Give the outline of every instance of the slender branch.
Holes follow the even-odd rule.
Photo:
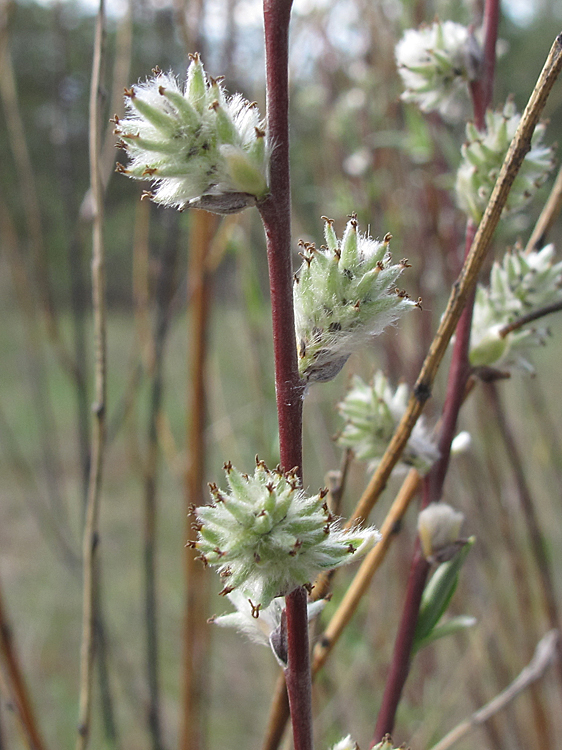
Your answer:
[[[64,369],[72,375],[75,368],[74,364],[61,339],[47,265],[47,257],[35,177],[25,134],[25,130],[19,106],[16,81],[10,52],[7,19],[9,6],[6,4],[0,11],[0,95],[3,105],[10,146],[14,159],[28,236],[33,255],[34,285],[37,291],[47,334]]]
[[[461,739],[509,705],[516,697],[533,683],[542,677],[550,665],[556,660],[559,648],[560,633],[555,630],[551,630],[538,642],[533,658],[512,683],[487,704],[477,711],[468,719],[462,722],[430,749],[433,750],[448,750]]]
[[[156,555],[159,453],[157,426],[162,404],[164,352],[168,331],[169,317],[168,310],[173,291],[179,241],[176,215],[169,212],[163,215],[167,230],[160,255],[160,270],[156,292],[156,316],[153,340],[150,404],[148,423],[148,445],[144,476],[144,560],[146,651],[146,673],[149,692],[149,701],[147,716],[153,750],[162,750],[164,745],[162,735],[160,701],[158,633],[158,611],[156,573]]]
[[[540,525],[531,491],[528,484],[521,457],[515,438],[504,409],[498,388],[495,383],[488,383],[485,387],[505,448],[507,457],[515,478],[518,495],[524,515],[531,548],[538,571],[543,601],[550,627],[557,630],[560,626],[560,615],[557,601],[552,568],[548,557],[546,540]],[[559,681],[562,685],[562,658],[557,663]]]
[[[299,378],[295,340],[292,287],[290,205],[289,139],[288,116],[288,35],[292,0],[264,0],[264,24],[266,53],[267,109],[268,137],[273,147],[270,169],[270,195],[259,207],[266,234],[271,298],[276,391],[281,465],[286,469],[297,467],[302,480],[302,406],[303,384]],[[286,597],[288,665],[285,671],[293,728],[294,750],[312,750],[312,716],[306,594],[303,589],[298,589]]]
[[[562,302],[557,302],[539,309],[521,317],[500,329],[499,334],[500,338],[504,338],[509,334],[523,327],[528,324],[544,317],[548,315],[562,310]]]
[[[189,275],[191,285],[190,368],[188,388],[189,420],[186,437],[189,455],[184,481],[186,507],[203,505],[205,501],[203,486],[205,471],[205,430],[207,399],[205,372],[207,359],[207,348],[209,317],[209,304],[212,275],[207,264],[208,253],[218,224],[217,217],[202,211],[196,211],[191,214]],[[209,653],[208,603],[209,593],[209,572],[197,561],[193,550],[186,546],[184,562],[186,593],[183,639],[183,704],[181,734],[179,747],[183,750],[197,750],[204,746],[203,733],[203,717],[206,700]],[[187,532],[187,540],[194,540],[196,535],[190,514]]]
[[[413,428],[431,394],[433,382],[469,294],[475,285],[493,235],[499,221],[512,184],[530,147],[532,134],[554,84],[562,68],[562,35],[558,35],[553,45],[527,105],[505,159],[484,215],[477,230],[470,252],[454,285],[445,311],[427,356],[423,364],[407,409],[376,471],[370,481],[349,522],[354,524],[358,519],[367,518],[384,487],[405,446]]]
[[[11,629],[7,619],[2,599],[0,594],[0,662],[5,672],[7,685],[16,715],[22,727],[24,737],[29,750],[44,750],[45,746],[39,732],[30,698],[20,666],[17,652],[13,642]]]
[[[484,38],[482,67],[481,74],[477,80],[471,82],[470,87],[474,113],[475,126],[480,130],[485,130],[485,112],[492,102],[496,55],[496,49],[500,12],[500,2],[486,2],[484,12],[483,28]]]
[[[94,319],[95,383],[95,402],[93,408],[92,452],[83,541],[84,586],[83,590],[82,637],[80,660],[80,689],[78,734],[76,750],[83,750],[87,747],[90,735],[95,621],[95,580],[97,573],[99,539],[98,534],[98,521],[102,474],[105,430],[106,395],[106,320],[105,297],[105,263],[103,237],[103,190],[99,165],[101,120],[100,116],[101,100],[100,94],[102,69],[104,60],[105,22],[105,0],[101,0],[97,14],[90,98],[89,148],[90,162],[91,194],[93,217],[92,256],[92,290]]]
[[[548,199],[537,221],[526,247],[525,252],[527,254],[541,247],[545,242],[546,237],[559,214],[562,207],[562,168],[561,166]]]
[[[381,565],[396,534],[397,525],[403,517],[418,489],[420,484],[420,476],[415,469],[411,469],[390,508],[380,528],[381,539],[370,552],[366,555],[339,605],[319,639],[313,650],[312,671],[314,676],[321,669],[340,637],[355,611],[361,599],[366,592],[376,571]]]

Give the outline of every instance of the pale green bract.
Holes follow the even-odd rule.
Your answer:
[[[394,390],[382,372],[377,371],[370,383],[366,383],[357,375],[353,376],[351,386],[345,397],[338,405],[338,411],[345,420],[345,424],[336,441],[340,446],[352,449],[357,459],[369,461],[369,469],[375,469],[384,454],[399,422],[406,410],[409,398],[409,390],[406,384],[401,384]],[[439,451],[426,426],[422,416],[416,423],[409,438],[401,458],[402,464],[413,466],[422,474],[426,474],[439,456]]]
[[[115,134],[120,137],[120,145],[127,151],[130,161],[128,167],[117,164],[117,170],[133,178],[153,181],[153,192],[148,194],[155,202],[181,209],[188,207],[202,208],[218,213],[232,213],[242,210],[268,194],[269,147],[266,142],[264,126],[256,106],[237,94],[232,97],[226,95],[220,79],[213,79],[207,76],[199,57],[196,53],[191,56],[185,87],[181,90],[175,77],[156,69],[154,77],[126,91],[127,116],[122,119],[115,117]]]
[[[480,132],[472,122],[466,125],[466,141],[461,148],[462,160],[456,176],[456,191],[459,207],[478,223],[484,213],[509,147],[521,119],[512,101],[508,101],[500,111],[487,110],[486,115],[486,132]],[[546,180],[554,164],[554,149],[542,143],[545,132],[545,125],[541,122],[536,126],[532,139],[532,147],[525,157],[511,189],[503,212],[503,216],[521,211],[529,204],[538,189]]]
[[[450,122],[457,122],[463,117],[468,101],[468,91],[469,69],[477,64],[471,61],[471,56],[477,49],[476,44],[466,27],[451,21],[436,21],[429,26],[406,30],[395,51],[397,66],[405,88],[401,96],[404,101],[416,103],[423,112],[438,111],[444,119]]]
[[[210,485],[213,503],[195,509],[198,540],[190,545],[197,549],[203,562],[216,567],[225,583],[222,595],[238,589],[249,599],[258,611],[267,607],[275,597],[285,596],[300,586],[309,584],[317,574],[349,563],[368,550],[381,536],[375,528],[343,530],[339,519],[332,516],[324,500],[327,490],[312,496],[305,495],[295,471],[269,470],[263,461],[256,460],[254,476],[241,473],[229,463],[224,465],[229,491],[223,492],[215,485]]]
[[[540,250],[525,254],[521,249],[507,252],[501,262],[495,262],[492,268],[489,286],[485,287],[481,285],[477,286],[470,342],[470,363],[474,366],[504,366],[515,365],[533,372],[532,366],[527,357],[530,349],[545,344],[548,337],[548,328],[540,322],[521,328],[502,336],[502,328],[521,317],[562,300],[562,261],[554,262],[555,248],[551,243]]]
[[[356,216],[348,222],[342,241],[337,239],[331,220],[325,219],[325,237],[327,245],[318,249],[314,244],[301,242],[303,262],[295,277],[294,292],[295,324],[300,375],[307,381],[327,382],[337,375],[353,351],[366,344],[372,336],[380,334],[386,326],[396,321],[404,311],[421,304],[420,299],[416,302],[396,286],[396,282],[408,264],[405,258],[397,264],[392,264],[389,250],[390,234],[381,242],[358,233]]]

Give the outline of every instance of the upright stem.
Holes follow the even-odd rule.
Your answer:
[[[207,358],[210,289],[212,278],[208,266],[209,249],[217,227],[217,217],[203,211],[194,211],[191,216],[189,277],[191,285],[190,356],[188,395],[189,424],[187,428],[188,466],[185,476],[185,495],[188,521],[187,540],[194,540],[196,536],[189,507],[203,505],[206,500],[203,491],[206,457],[204,433],[207,407],[205,371]],[[206,676],[208,672],[209,654],[208,600],[209,596],[208,572],[196,559],[194,552],[188,545],[185,550],[186,599],[183,632],[183,704],[181,732],[179,746],[181,750],[200,750],[205,746],[203,725],[207,688]]]
[[[45,746],[37,725],[34,712],[29,694],[20,665],[19,656],[13,640],[11,629],[0,593],[0,664],[4,673],[17,719],[20,723],[29,750],[45,750]]]
[[[164,354],[169,325],[169,305],[172,298],[178,249],[178,224],[172,214],[167,214],[166,232],[160,259],[160,271],[156,291],[156,317],[153,341],[153,356],[151,362],[151,387],[148,426],[148,441],[144,480],[144,566],[146,649],[146,672],[149,694],[147,716],[153,750],[162,750],[163,745],[160,701],[157,578],[158,473],[159,467],[158,422],[161,415],[164,381]]]
[[[98,548],[98,521],[105,436],[106,389],[106,323],[105,300],[105,263],[103,239],[103,191],[99,164],[100,142],[100,96],[105,34],[105,0],[100,0],[96,26],[93,67],[90,94],[90,158],[91,192],[93,209],[92,270],[92,286],[94,321],[95,361],[95,395],[92,443],[92,453],[83,540],[84,589],[83,594],[83,627],[80,662],[80,690],[78,736],[75,750],[85,750],[89,741],[92,692],[92,670],[94,658],[95,602]]]
[[[266,234],[271,298],[277,408],[279,429],[281,465],[286,469],[297,467],[302,479],[302,409],[303,383],[299,378],[294,328],[291,255],[289,141],[288,106],[288,35],[292,0],[264,0],[264,20],[266,63],[268,139],[274,146],[271,157],[270,174],[270,195],[259,207]],[[286,597],[288,666],[285,672],[291,710],[295,750],[312,750],[312,720],[310,663],[308,639],[306,591],[299,588]]]

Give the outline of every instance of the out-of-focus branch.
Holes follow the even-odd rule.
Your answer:
[[[540,248],[545,242],[547,236],[562,208],[562,168],[561,166],[548,199],[539,217],[528,242],[525,251],[527,254]]]
[[[551,630],[538,642],[533,658],[512,683],[492,700],[452,730],[441,740],[430,749],[433,750],[448,750],[461,739],[502,710],[533,683],[542,677],[548,668],[555,660],[559,651],[558,644],[560,637],[559,631]]]
[[[188,389],[187,465],[185,473],[185,499],[188,519],[187,540],[195,540],[196,533],[192,526],[190,507],[203,505],[206,499],[203,490],[206,451],[204,435],[207,405],[207,391],[205,373],[209,318],[209,304],[212,276],[207,265],[208,254],[218,225],[217,216],[201,211],[193,211],[191,218],[189,277],[191,286],[190,361]],[[209,615],[209,571],[203,567],[188,544],[185,549],[185,565],[186,595],[183,642],[183,706],[180,750],[200,750],[204,745],[204,719],[208,684],[209,630],[207,619]]]
[[[99,549],[98,522],[105,436],[106,390],[106,317],[105,294],[105,258],[103,236],[103,188],[100,170],[101,97],[100,92],[105,50],[105,0],[100,0],[96,23],[90,99],[89,145],[91,192],[93,216],[92,247],[92,299],[94,319],[95,387],[95,399],[93,411],[92,451],[83,540],[83,556],[84,580],[82,622],[83,626],[80,659],[80,687],[78,733],[76,750],[85,750],[89,742],[91,722],[92,684],[96,618],[95,603],[96,581]]]
[[[0,593],[0,662],[6,674],[6,682],[17,718],[21,725],[26,743],[29,750],[44,750],[45,746],[37,725],[31,702],[20,666],[17,652],[13,640],[10,626],[7,620],[2,598]]]

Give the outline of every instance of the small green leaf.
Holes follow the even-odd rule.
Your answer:
[[[414,640],[414,651],[418,650],[422,642],[429,637],[447,608],[457,586],[459,572],[472,546],[475,542],[475,537],[471,537],[467,542],[451,560],[440,565],[432,576],[423,593]]]
[[[467,615],[460,615],[449,619],[445,622],[439,625],[435,626],[428,636],[420,642],[416,644],[416,650],[420,650],[434,641],[447,636],[452,635],[475,625],[477,621],[474,617]]]

